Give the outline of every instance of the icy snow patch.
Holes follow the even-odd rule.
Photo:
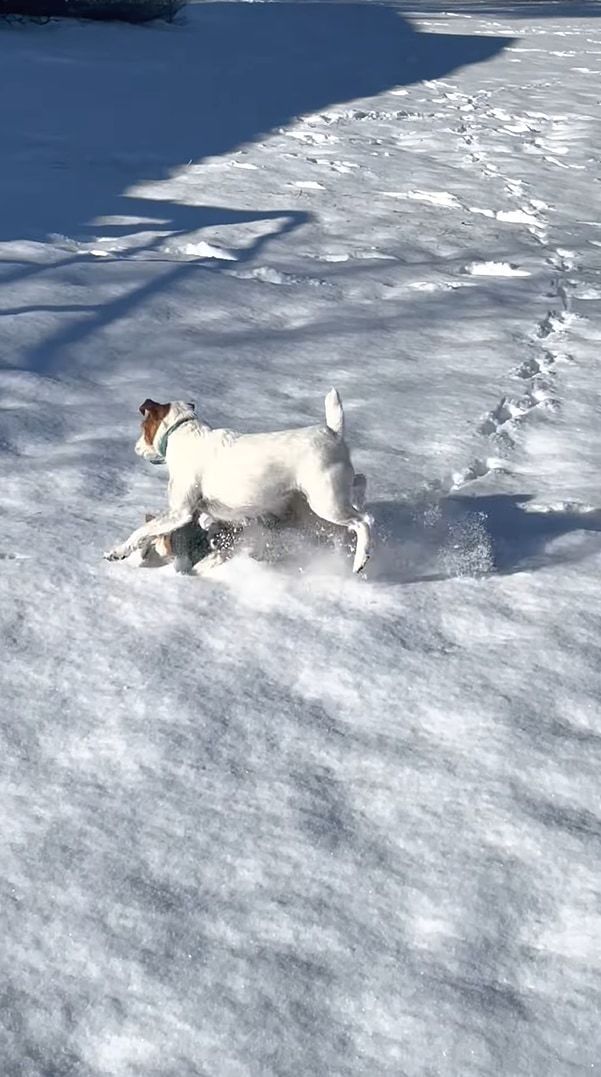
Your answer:
[[[527,277],[531,274],[526,270],[517,265],[512,263],[491,261],[483,262],[472,262],[465,266],[464,272],[476,276],[494,276]]]

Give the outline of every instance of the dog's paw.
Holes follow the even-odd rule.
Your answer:
[[[125,559],[128,555],[129,552],[127,548],[120,546],[122,547],[117,547],[103,554],[104,559],[108,561],[116,561]]]

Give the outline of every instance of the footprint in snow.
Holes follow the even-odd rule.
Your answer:
[[[538,324],[536,331],[536,337],[540,339],[544,339],[552,335],[564,332],[567,326],[573,319],[573,315],[569,312],[565,310],[561,311],[549,310],[545,316]]]
[[[338,138],[332,134],[310,130],[301,130],[284,131],[287,136],[295,139],[307,145],[315,146],[324,145],[330,143],[338,142]]]
[[[313,165],[324,168],[328,168],[332,171],[343,174],[350,174],[355,170],[361,168],[358,164],[347,161],[335,160],[323,158],[307,157],[306,162]],[[298,157],[300,155],[285,155]]]
[[[494,436],[501,437],[511,447],[514,443],[509,431],[535,408],[542,408],[552,411],[558,411],[559,403],[554,394],[551,385],[535,385],[521,397],[517,398],[502,397],[497,406],[488,413],[482,421],[479,428],[480,433],[486,436]]]

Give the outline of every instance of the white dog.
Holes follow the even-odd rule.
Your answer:
[[[123,559],[158,536],[169,534],[196,519],[206,528],[221,521],[240,523],[267,516],[281,517],[295,496],[303,495],[313,512],[324,520],[351,530],[357,538],[353,572],[359,572],[365,565],[370,553],[370,518],[362,512],[365,484],[365,477],[355,474],[343,434],[343,408],[338,393],[333,388],[325,397],[325,425],[263,434],[242,434],[223,429],[214,430],[195,416],[193,404],[178,402],[161,404],[148,399],[139,407],[143,418],[141,434],[135,446],[136,453],[153,462],[166,462],[169,472],[169,510],[135,530],[125,542],[104,555],[109,560]]]

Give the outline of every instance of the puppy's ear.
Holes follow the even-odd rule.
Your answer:
[[[194,412],[196,409],[196,404],[193,402],[189,402],[188,401],[187,406],[190,410]]]
[[[164,535],[158,537],[155,541],[155,548],[160,557],[171,557],[173,554],[173,547],[171,537],[170,535]]]
[[[139,411],[144,417],[147,414],[160,407],[158,403],[149,398],[147,398],[139,407]]]

